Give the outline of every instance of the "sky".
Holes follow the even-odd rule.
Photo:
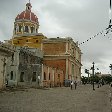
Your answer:
[[[109,1],[111,0],[30,0],[32,7],[32,12],[34,12],[37,16],[39,20],[40,27],[39,28],[39,32],[42,33],[49,38],[64,37],[72,37],[74,41],[79,43],[79,46],[82,52],[82,75],[85,75],[84,70],[85,69],[89,69],[92,67],[92,63],[95,62],[95,72],[102,72],[102,74],[110,73],[109,65],[112,63],[112,40],[109,40],[112,38],[112,34],[110,32],[107,36],[99,35],[97,36],[93,39],[91,39],[83,44],[80,44],[106,28],[108,27],[109,23]],[[12,38],[13,32],[13,28],[15,19],[18,14],[25,10],[25,6],[29,1],[29,0],[0,0],[0,41],[8,40]],[[99,70],[96,69],[99,68]]]

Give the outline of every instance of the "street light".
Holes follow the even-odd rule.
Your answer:
[[[93,90],[95,90],[94,87],[94,69],[95,71],[94,66],[95,63],[93,61],[92,65],[93,63],[93,67],[91,67],[93,74]]]

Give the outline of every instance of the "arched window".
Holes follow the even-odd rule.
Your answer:
[[[20,77],[20,82],[24,82],[24,72],[21,72]]]
[[[19,28],[19,32],[21,32],[22,26],[20,24]]]
[[[44,80],[46,80],[46,73],[44,71]]]
[[[34,31],[34,27],[32,25],[31,29],[31,33],[35,32]]]
[[[36,72],[33,72],[32,81],[35,82],[36,80]]]
[[[25,26],[25,32],[29,32],[28,26]]]
[[[10,78],[10,80],[13,80],[13,71],[11,71]]]

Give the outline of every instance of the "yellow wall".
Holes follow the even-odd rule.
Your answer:
[[[12,43],[11,41],[9,42],[16,46],[27,46],[33,48],[40,48],[41,46],[42,39],[43,39],[47,38],[43,35],[35,35],[37,36],[32,36],[22,37],[24,36],[20,37],[15,37],[12,39]]]

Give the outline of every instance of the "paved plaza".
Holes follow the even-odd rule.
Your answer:
[[[71,87],[61,87],[45,89],[33,89],[33,88],[21,90],[11,91],[4,91],[0,92],[0,112],[111,112],[111,103],[112,103],[110,98],[111,96],[110,92],[112,91],[112,88],[108,86],[110,85],[105,85],[99,88],[98,89],[95,85],[95,91],[92,90],[92,85],[79,85],[75,91],[74,87],[72,91],[70,88]]]

